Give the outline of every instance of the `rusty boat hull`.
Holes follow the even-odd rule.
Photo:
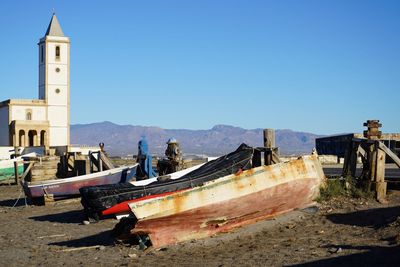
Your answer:
[[[148,235],[154,247],[161,247],[193,239],[203,238],[223,232],[228,232],[235,228],[299,208],[305,207],[313,203],[315,198],[319,195],[319,189],[325,178],[322,168],[316,155],[309,155],[289,162],[266,166],[258,167],[211,181],[203,185],[172,194],[144,200],[129,204],[131,210],[137,219],[135,227],[131,230],[131,234]]]

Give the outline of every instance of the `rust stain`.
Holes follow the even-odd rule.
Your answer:
[[[235,176],[238,176],[242,174],[243,172],[244,171],[240,168],[235,174]]]
[[[228,221],[226,217],[219,217],[221,218],[210,219],[203,222],[200,226],[200,228],[210,227],[219,227],[227,223]]]
[[[255,175],[254,174],[254,169],[250,169],[246,171],[246,175],[249,176]]]

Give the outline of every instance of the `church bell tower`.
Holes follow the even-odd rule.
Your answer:
[[[58,146],[66,146],[70,145],[70,60],[70,43],[69,38],[65,36],[55,14],[53,15],[44,37],[40,39],[38,44],[39,48],[39,99],[45,100],[47,107],[47,119],[49,122],[49,138],[51,147]]]

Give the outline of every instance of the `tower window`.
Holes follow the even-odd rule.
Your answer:
[[[43,63],[44,59],[44,49],[42,44],[41,46],[41,63]]]
[[[55,54],[56,60],[59,60],[60,58],[60,46],[56,46],[55,50]]]

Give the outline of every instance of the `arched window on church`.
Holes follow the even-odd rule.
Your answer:
[[[56,60],[59,60],[60,58],[60,46],[56,46],[55,50],[55,54]]]
[[[32,120],[32,111],[31,110],[27,110],[26,113],[26,120]]]

